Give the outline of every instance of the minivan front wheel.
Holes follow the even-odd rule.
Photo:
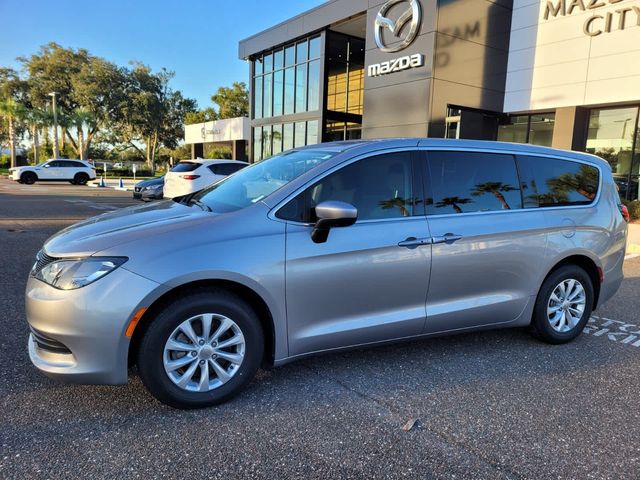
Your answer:
[[[533,333],[544,341],[553,344],[560,344],[569,342],[581,334],[591,315],[594,298],[594,291],[591,277],[581,268],[574,265],[566,265],[551,273],[543,284],[536,302],[532,324]]]
[[[264,348],[264,340],[261,325],[253,309],[240,298],[233,294],[222,290],[204,290],[176,300],[163,309],[150,325],[141,342],[137,360],[141,379],[150,392],[160,401],[175,408],[204,408],[224,402],[238,393],[254,376],[262,360]]]

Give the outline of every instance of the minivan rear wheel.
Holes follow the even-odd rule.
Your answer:
[[[224,402],[239,393],[254,376],[262,361],[264,348],[264,339],[261,324],[253,309],[240,298],[229,292],[221,290],[202,290],[175,300],[168,305],[153,319],[142,340],[138,351],[137,362],[141,379],[150,392],[160,401],[175,408],[189,409],[209,407]]]
[[[551,273],[544,282],[537,297],[532,323],[532,330],[535,336],[546,342],[553,344],[561,344],[569,342],[581,334],[591,315],[594,301],[594,290],[591,278],[582,268],[574,265],[566,265]]]

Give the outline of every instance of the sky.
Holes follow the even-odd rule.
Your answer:
[[[175,72],[172,88],[183,91],[184,96],[197,99],[200,109],[211,105],[210,96],[221,86],[231,85],[235,81],[248,82],[249,68],[247,63],[238,59],[238,45],[239,41],[320,4],[323,0],[186,0],[179,1],[159,0],[110,0],[106,1],[52,0],[0,0],[0,67],[20,67],[15,57],[28,56],[37,52],[41,46],[53,41],[65,47],[84,48],[93,54],[123,66],[133,60],[142,62],[157,70],[164,67]]]

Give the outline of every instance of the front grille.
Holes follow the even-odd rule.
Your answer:
[[[56,258],[51,257],[45,254],[43,250],[40,250],[36,257],[36,262],[32,270],[32,275],[36,275],[46,266],[56,260]]]
[[[53,353],[64,354],[71,354],[71,351],[63,344],[45,335],[31,327],[30,326],[31,333],[33,337],[35,342],[40,349],[48,351]]]

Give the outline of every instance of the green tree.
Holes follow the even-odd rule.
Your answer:
[[[17,167],[16,150],[16,145],[17,131],[16,124],[23,120],[25,118],[27,110],[22,104],[10,98],[0,101],[0,117],[7,121],[8,129],[8,138],[11,162],[11,167]]]
[[[185,116],[185,125],[197,124],[207,122],[214,121],[218,119],[218,114],[213,108],[209,107],[208,108],[201,110],[193,112],[188,112]]]
[[[248,116],[249,114],[249,93],[245,82],[234,82],[232,87],[220,87],[217,91],[211,98],[214,103],[218,105],[218,119],[225,119]]]
[[[164,69],[156,74],[147,66],[136,62],[127,76],[127,100],[120,110],[119,133],[120,141],[127,146],[136,149],[146,160],[148,166],[153,172],[157,154],[161,147],[172,149],[177,147],[184,133],[183,129],[185,117],[188,113],[196,111],[197,104],[194,100],[185,98],[180,92],[173,91],[168,84],[175,74]]]
[[[0,118],[5,122],[6,128],[6,137],[10,152],[10,163],[12,167],[17,166],[16,151],[17,138],[22,134],[23,121],[26,116],[26,109],[23,102],[25,97],[26,90],[26,83],[20,78],[15,70],[8,68],[0,68]]]
[[[70,142],[77,156],[82,159],[86,159],[92,140],[101,128],[106,128],[114,121],[122,104],[126,102],[125,81],[124,70],[101,58],[93,56],[86,50],[82,49],[77,50],[64,48],[54,43],[42,46],[39,52],[27,58],[20,59],[29,76],[28,83],[31,100],[34,107],[47,108],[50,100],[50,93],[56,92],[56,100],[63,119],[61,123],[63,134]]]

